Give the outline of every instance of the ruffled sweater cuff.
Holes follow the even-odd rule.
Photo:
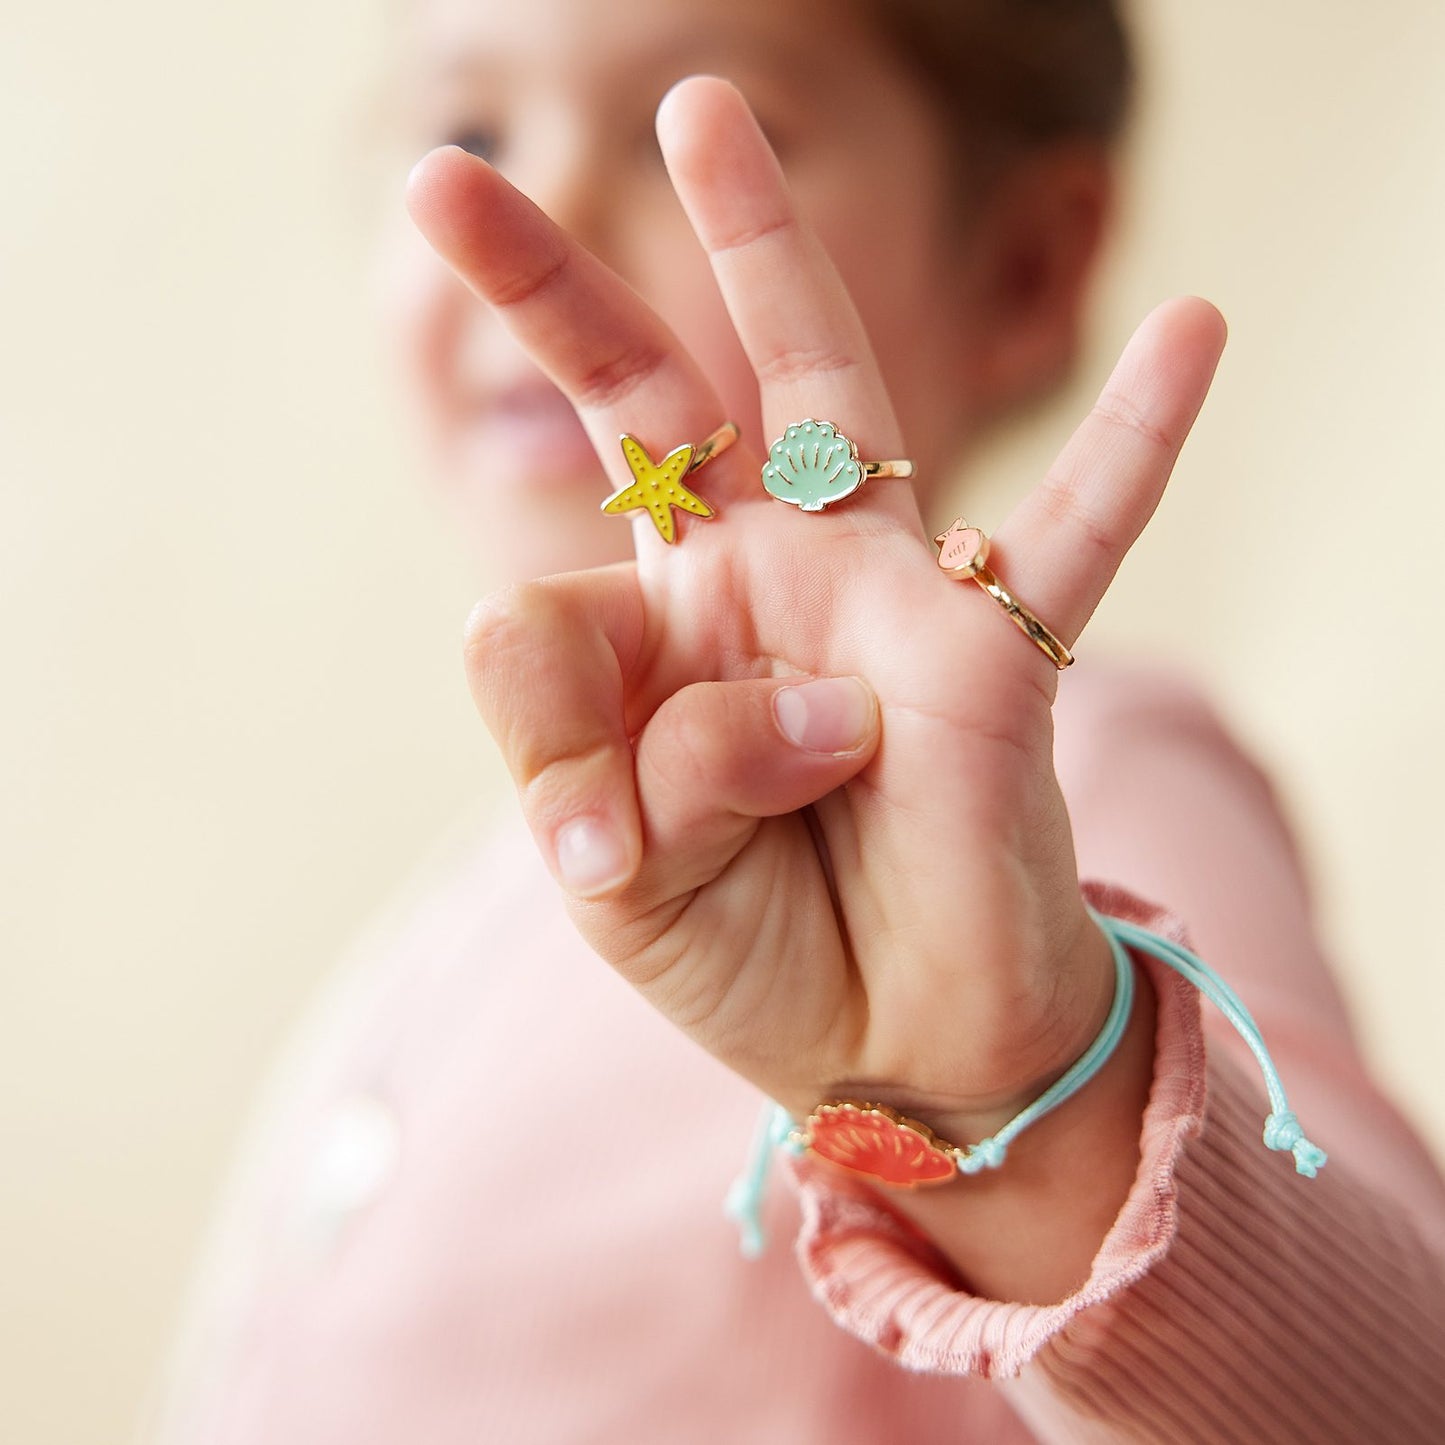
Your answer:
[[[1081,1288],[1058,1303],[1038,1306],[971,1295],[929,1240],[862,1182],[855,1185],[802,1159],[792,1163],[804,1219],[795,1250],[813,1291],[841,1327],[915,1371],[1000,1379],[1025,1374],[1010,1396],[1037,1430],[1067,1418],[1063,1438],[1113,1438],[1141,1429],[1145,1438],[1435,1439],[1445,1417],[1445,1297],[1441,1268],[1403,1214],[1333,1160],[1317,1181],[1298,1178],[1287,1157],[1262,1146],[1263,1090],[1221,1051],[1206,1057],[1199,993],[1177,973],[1150,957],[1135,955],[1157,994],[1155,1070],[1143,1119],[1135,1181]],[[1088,883],[1084,893],[1093,908],[1186,943],[1179,920],[1117,887]],[[1341,1435],[1349,1420],[1372,1432],[1392,1421],[1388,1434]],[[1368,1261],[1367,1286],[1356,1267],[1363,1251]]]

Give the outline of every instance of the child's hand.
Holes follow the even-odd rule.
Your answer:
[[[1110,956],[1081,902],[1069,824],[1051,761],[1055,669],[980,589],[940,573],[922,523],[908,482],[876,479],[823,515],[803,515],[763,492],[757,453],[740,443],[687,479],[720,513],[710,522],[679,514],[680,543],[667,547],[638,512],[637,563],[540,580],[485,600],[470,621],[466,658],[477,704],[504,753],[538,843],[572,897],[571,912],[587,940],[669,1018],[797,1116],[828,1095],[867,1095],[919,1115],[947,1137],[966,1143],[1002,1123],[1081,1053],[1101,1025],[1114,988]],[[634,432],[655,455],[710,434],[726,417],[708,380],[645,303],[481,161],[450,147],[430,154],[413,173],[408,204],[425,235],[575,403],[617,487],[630,481],[616,438]],[[721,81],[696,78],[677,87],[659,112],[659,132],[674,185],[704,246],[758,380],[768,437],[807,416],[834,420],[869,460],[910,454],[854,309],[829,259],[793,214],[779,167],[737,92]],[[1187,298],[1162,305],[1140,326],[1097,405],[1043,481],[996,531],[991,562],[1003,583],[1071,645],[1155,507],[1224,344],[1222,320],[1208,304]]]

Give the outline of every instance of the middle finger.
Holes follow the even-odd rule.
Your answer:
[[[675,85],[658,108],[657,131],[669,173],[693,228],[708,253],[722,296],[760,385],[764,423],[770,436],[780,435],[788,424],[809,416],[832,421],[858,444],[860,456],[869,461],[902,456],[900,429],[864,326],[840,275],[817,236],[798,213],[778,161],[741,94],[728,81],[697,75]],[[887,487],[868,496],[918,527],[911,489]]]

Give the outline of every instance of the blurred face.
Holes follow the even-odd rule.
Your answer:
[[[960,326],[951,321],[966,249],[951,228],[942,134],[918,88],[840,0],[412,0],[402,96],[412,158],[448,141],[480,154],[643,295],[702,364],[747,439],[762,451],[756,385],[660,159],[653,127],[656,105],[674,80],[699,70],[725,75],[744,91],[779,154],[802,211],[820,233],[861,309],[925,486],[936,482],[968,423],[959,377]],[[512,579],[601,564],[631,555],[631,531],[597,510],[610,488],[571,407],[399,214],[381,255],[382,292],[391,341],[430,463],[485,553],[490,570]],[[634,428],[656,453],[693,438],[653,436],[643,416]]]

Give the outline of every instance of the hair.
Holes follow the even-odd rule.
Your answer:
[[[1118,0],[865,0],[872,26],[899,58],[932,91],[964,178],[974,186],[986,185],[1020,155],[1052,143],[1082,140],[1108,149],[1118,140],[1130,114],[1135,82],[1134,58]]]

